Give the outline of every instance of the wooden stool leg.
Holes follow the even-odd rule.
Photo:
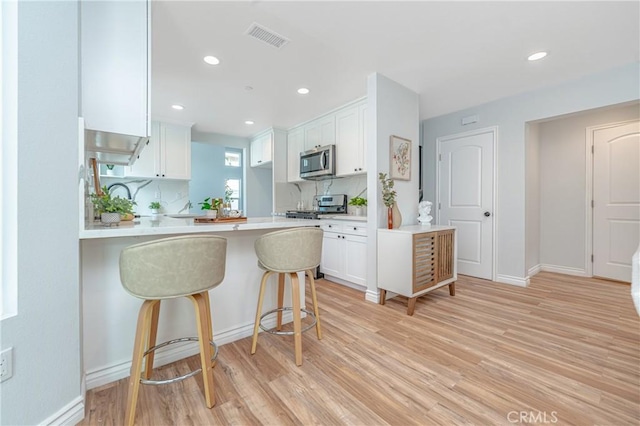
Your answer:
[[[255,354],[257,346],[257,342],[259,330],[259,326],[260,318],[262,311],[263,300],[266,287],[267,280],[269,276],[272,272],[267,270],[263,275],[261,282],[260,290],[258,299],[258,303],[256,312],[256,316],[253,335],[252,342],[251,354]]]
[[[322,339],[321,325],[317,297],[316,291],[315,282],[312,271],[307,269],[306,274],[309,278],[314,313],[316,317],[316,330],[318,339]]]
[[[125,424],[130,425],[134,424],[136,408],[141,376],[143,355],[146,349],[145,347],[146,339],[151,323],[154,306],[160,301],[156,300],[145,300],[140,308],[137,325],[133,353],[128,390],[127,404],[125,414]]]
[[[417,297],[411,297],[410,299],[409,297],[408,304],[407,315],[412,316],[414,313]]]
[[[386,301],[386,290],[384,289],[380,289],[379,300],[379,304],[381,305],[385,305]]]
[[[278,273],[278,287],[277,304],[277,308],[283,308],[284,299],[285,273]],[[280,331],[282,328],[282,314],[284,313],[280,309],[277,313],[277,323],[276,330]]]
[[[208,408],[212,408],[215,404],[215,393],[213,376],[212,349],[211,345],[210,312],[208,309],[206,298],[202,293],[188,296],[193,302],[196,314],[202,371],[204,386],[206,404]]]
[[[206,305],[206,309],[208,313],[208,315],[207,315],[209,323],[208,322],[210,337],[210,341],[213,342],[213,332],[211,314],[211,307],[210,302],[209,291],[206,291],[200,294],[204,295],[203,296],[205,300]],[[213,367],[215,367],[217,361],[212,364]]]
[[[292,294],[293,325],[294,331],[295,362],[297,366],[302,365],[302,353],[301,330],[300,296],[299,281],[297,273],[290,273]]]
[[[449,284],[449,290],[450,296],[455,296],[455,282],[451,282],[453,283]]]
[[[159,299],[154,306],[152,312],[151,322],[147,344],[146,349],[149,349],[156,345],[158,322],[161,302]],[[150,379],[152,372],[153,368],[155,351],[148,353],[145,360],[144,379]]]

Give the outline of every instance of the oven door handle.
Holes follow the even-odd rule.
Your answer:
[[[327,151],[323,151],[321,155],[321,169],[324,170],[326,169],[327,155]]]

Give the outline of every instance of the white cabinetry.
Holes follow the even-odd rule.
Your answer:
[[[125,176],[130,177],[156,178],[189,180],[191,176],[191,127],[187,126],[160,122],[152,122],[152,132],[147,146],[143,149],[135,163],[131,166],[125,168]]]
[[[288,132],[287,137],[287,182],[299,182],[304,180],[300,178],[300,152],[304,151],[304,131],[303,127],[298,127]]]
[[[336,112],[336,176],[346,176],[366,173],[366,110],[367,106],[366,101]]]
[[[355,284],[354,288],[362,289],[366,284],[366,252],[367,246],[366,225],[360,222],[332,221],[323,220],[321,226],[324,232],[322,255],[320,269],[330,281],[336,277],[341,284]]]
[[[273,132],[270,128],[270,130],[257,136],[251,141],[250,152],[251,159],[250,160],[251,167],[271,167],[273,148]]]
[[[81,2],[80,9],[81,34],[80,39],[82,80],[81,85],[81,111],[86,128],[99,131],[144,137],[149,136],[148,107],[150,81],[149,76],[150,35],[148,5],[146,1],[125,2],[115,1],[102,1],[98,2]]]
[[[336,123],[334,114],[329,114],[329,115],[319,118],[310,122],[304,126],[304,151],[323,146],[335,144],[336,140]]]
[[[390,230],[386,229],[378,229],[377,248],[377,270],[378,280],[377,285],[380,289],[380,304],[385,304],[386,290],[408,297],[408,316],[413,314],[417,297],[446,285],[449,286],[450,295],[455,295],[455,282],[457,278],[456,253],[457,249],[455,227],[445,226],[434,226],[412,225]]]

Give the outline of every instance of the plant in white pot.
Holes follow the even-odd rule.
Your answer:
[[[207,197],[202,202],[197,204],[201,205],[201,210],[205,211],[206,216],[213,218],[215,218],[218,216],[219,210],[222,206],[223,202],[221,198],[215,198]]]
[[[367,205],[367,201],[365,198],[358,196],[351,198],[348,204],[355,207],[355,215],[358,216],[362,216],[364,211],[364,207],[368,206]]]
[[[157,201],[153,201],[148,206],[151,211],[152,216],[153,215],[156,215],[160,213],[161,205],[161,203]]]
[[[102,189],[102,194],[91,194],[91,200],[94,207],[94,211],[98,214],[100,214],[101,222],[105,224],[119,224],[123,217],[133,216],[133,208],[135,202],[118,196],[112,197],[105,185]]]

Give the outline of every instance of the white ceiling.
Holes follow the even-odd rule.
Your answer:
[[[271,126],[288,128],[366,95],[366,77],[377,71],[420,94],[420,119],[426,119],[640,60],[640,2],[428,2],[366,1],[346,2],[198,1],[152,2],[152,118],[195,123],[194,130],[247,137]],[[254,21],[289,39],[290,43],[278,49],[246,36],[245,32]],[[549,51],[547,58],[537,62],[527,62],[526,56],[540,50]],[[222,60],[219,66],[206,65],[201,58],[212,54]],[[298,95],[295,90],[304,86],[312,90],[308,96]],[[172,110],[171,104],[184,104],[184,111]],[[252,127],[243,123],[249,119],[255,122]]]

